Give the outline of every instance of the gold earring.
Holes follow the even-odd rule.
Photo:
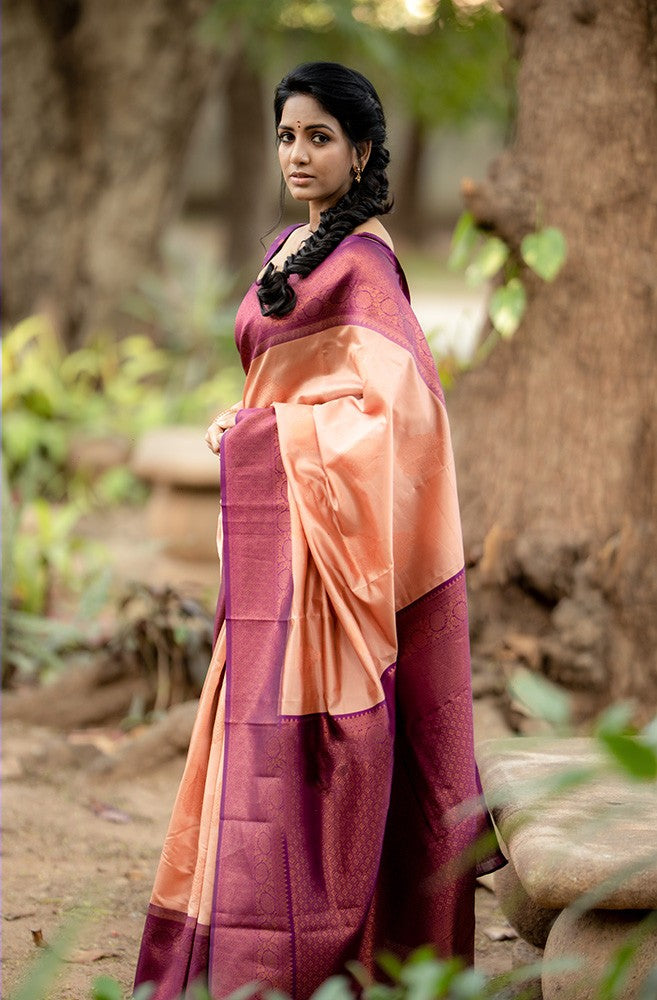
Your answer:
[[[355,179],[356,183],[361,183],[362,171],[359,163],[355,168]]]

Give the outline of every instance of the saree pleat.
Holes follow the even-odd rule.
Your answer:
[[[402,953],[429,942],[444,956],[473,957],[474,875],[505,863],[494,844],[475,852],[480,837],[491,832],[474,761],[466,588],[453,461],[444,401],[432,357],[409,304],[405,280],[394,255],[376,237],[349,236],[313,274],[296,284],[298,306],[285,319],[263,319],[252,287],[237,314],[237,340],[246,372],[244,407],[221,443],[221,585],[214,652],[146,923],[135,982],[155,981],[154,1000],[172,1000],[199,976],[207,980],[213,998],[221,998],[247,981],[257,981],[306,1000],[322,981],[356,957],[374,971],[376,952],[384,947]]]

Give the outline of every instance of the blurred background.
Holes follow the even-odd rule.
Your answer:
[[[3,566],[3,684],[15,687],[61,676],[77,660],[125,659],[126,689],[112,706],[115,718],[148,719],[197,690],[208,663],[210,621],[219,583],[215,537],[218,508],[218,461],[202,440],[210,419],[241,396],[243,375],[233,340],[234,313],[275,233],[305,212],[281,194],[272,110],[273,87],[301,60],[337,60],[361,69],[377,86],[388,116],[394,208],[387,221],[446,390],[455,446],[470,583],[474,666],[513,722],[504,694],[506,670],[521,665],[569,689],[584,720],[609,697],[656,693],[657,598],[655,368],[657,55],[654,4],[633,0],[622,22],[595,0],[233,0],[150,0],[105,4],[92,0],[7,0],[3,25]],[[145,687],[136,698],[133,673]]]
[[[219,462],[202,440],[211,417],[241,397],[243,377],[232,335],[236,309],[275,233],[304,214],[288,199],[281,208],[272,108],[273,86],[298,62],[315,59],[342,61],[372,78],[388,116],[394,212],[386,219],[445,388],[455,450],[467,562],[476,737],[587,732],[601,711],[621,700],[599,729],[621,756],[657,706],[657,254],[657,8],[652,0],[577,0],[18,0],[4,0],[2,42],[3,587],[2,592],[3,778],[10,793],[3,802],[12,865],[3,883],[9,908],[2,973],[15,983],[33,947],[28,927],[53,925],[85,899],[95,898],[94,947],[67,969],[67,997],[88,997],[88,964],[99,958],[128,987],[150,886],[210,656],[219,574],[215,535],[219,510]],[[489,972],[509,968],[508,933],[493,897],[478,888],[477,962]]]
[[[514,69],[500,12],[494,4],[426,0],[240,1],[100,5],[61,1],[7,4],[4,29],[3,319],[5,334],[4,500],[13,510],[5,593],[10,609],[44,618],[36,643],[6,646],[5,680],[61,667],[57,651],[72,633],[44,645],[48,617],[93,627],[103,613],[112,618],[110,591],[122,579],[185,587],[208,608],[216,596],[218,576],[214,538],[218,462],[201,440],[211,416],[240,397],[243,376],[232,338],[236,307],[258,269],[265,248],[282,227],[303,217],[303,207],[281,197],[272,106],[274,85],[298,62],[315,59],[343,61],[373,79],[388,115],[395,209],[387,221],[410,279],[416,311],[439,358],[470,356],[484,315],[484,293],[446,265],[454,225],[461,212],[461,177],[480,176],[511,135],[514,101]]]

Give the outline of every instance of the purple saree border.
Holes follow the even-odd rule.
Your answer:
[[[380,676],[380,680],[384,690],[384,697],[378,702],[364,709],[347,713],[333,713],[328,711],[307,713],[297,715],[291,714],[281,714],[280,719],[284,722],[290,721],[290,722],[317,717],[329,717],[336,720],[355,718],[364,716],[382,707],[390,702],[389,691],[385,690],[389,685],[390,677],[397,665],[397,661],[387,666]]]
[[[228,625],[231,606],[230,571],[229,547],[227,543],[227,509],[222,498],[221,511],[223,533],[222,558],[222,581],[220,595],[223,589],[224,616],[226,623],[226,658],[223,681],[226,686],[226,704],[225,717],[228,718],[231,693],[231,685],[229,681],[229,666],[232,656],[232,630]],[[224,756],[222,772],[222,785],[220,807],[220,819],[218,829],[212,905],[212,913],[216,913],[218,893],[219,863],[223,830],[223,819],[225,808],[226,784],[230,727],[224,725]],[[220,480],[221,498],[225,497],[227,480],[225,452],[222,441],[220,448]],[[213,968],[214,946],[214,936],[210,932],[208,964],[208,971]]]
[[[444,404],[444,396],[437,369],[426,338],[411,308],[407,282],[401,265],[392,250],[374,234],[349,234],[322,263],[305,279],[296,280],[295,286],[299,299],[294,311],[290,316],[262,318],[253,283],[238,313],[236,339],[243,366],[246,373],[254,360],[271,348],[316,334],[333,326],[352,325],[371,330],[401,347],[410,354],[421,377],[429,389]],[[368,290],[363,281],[364,272],[357,270],[360,264],[366,268],[369,264],[377,271],[369,287],[377,291],[390,286],[390,277],[382,273],[382,255],[395,272],[398,298],[395,307],[386,313],[372,316],[373,304],[370,309],[354,307],[353,296]],[[354,239],[369,245],[363,254],[358,254],[350,269],[336,267],[345,251],[352,249]],[[314,301],[321,302],[324,308],[322,317],[317,319],[304,315],[308,305]],[[344,301],[353,303],[342,309],[339,302],[331,304],[331,293],[335,287],[342,289]],[[314,288],[321,278],[325,281],[327,267],[332,284],[327,288]],[[250,329],[254,325],[258,330],[257,336],[251,339]],[[331,314],[325,315],[332,307],[337,310]],[[393,330],[394,317],[397,329]]]
[[[291,565],[289,559],[289,509],[287,505],[287,481],[281,460],[274,408],[243,408],[237,415],[236,425],[223,436],[221,449],[223,548],[226,613],[226,716],[222,788],[217,842],[208,969],[210,986],[221,994],[242,984],[234,980],[240,947],[244,948],[244,912],[261,915],[266,888],[254,882],[245,897],[242,891],[247,881],[235,858],[236,849],[259,856],[253,832],[269,808],[269,793],[261,788],[262,774],[276,775],[277,759],[269,757],[272,729],[279,727],[278,700],[292,595]],[[250,978],[266,980],[271,943],[265,930],[255,931]],[[294,967],[294,931],[291,901],[285,893],[290,947],[277,946],[280,960]],[[238,779],[247,759],[256,777],[253,786]],[[267,876],[277,884],[283,851],[279,845],[271,864],[279,866]]]

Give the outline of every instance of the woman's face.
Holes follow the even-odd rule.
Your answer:
[[[332,116],[310,95],[299,94],[290,96],[285,103],[278,129],[278,152],[281,169],[289,191],[296,200],[310,202],[320,212],[328,208],[350,189],[353,179],[353,171],[358,161],[357,153],[337,119]]]

